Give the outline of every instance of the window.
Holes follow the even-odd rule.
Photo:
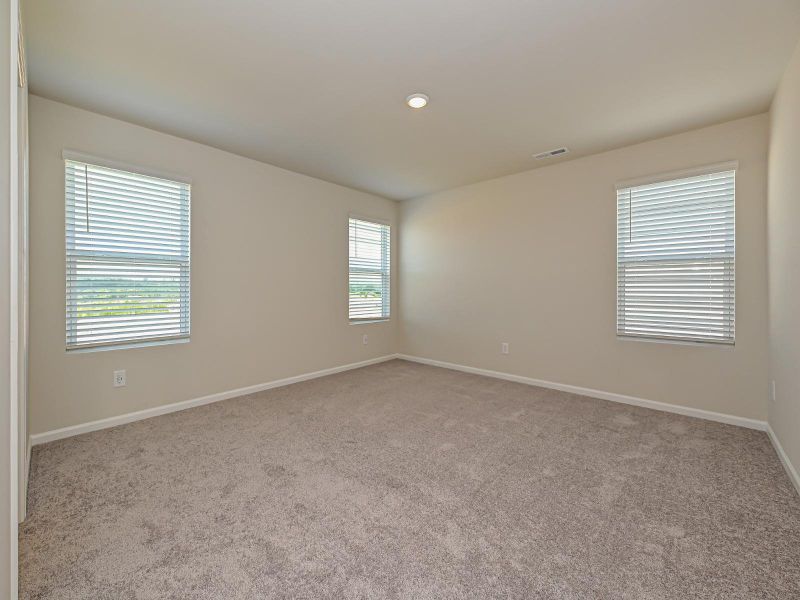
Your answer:
[[[66,235],[66,347],[72,349],[188,338],[190,331],[190,184],[147,176],[70,159],[65,155]]]
[[[350,218],[349,223],[349,317],[351,321],[385,319],[390,317],[390,225]]]
[[[735,164],[733,163],[684,175],[680,178],[639,185],[620,185],[617,191],[617,269],[618,273],[617,332],[619,336],[693,342],[734,344],[735,285]]]

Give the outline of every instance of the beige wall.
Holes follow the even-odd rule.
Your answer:
[[[347,221],[349,212],[396,221],[397,203],[31,95],[30,100],[30,303],[30,430],[32,434],[389,354],[394,351],[397,315],[388,323],[349,325],[347,310]],[[72,353],[65,352],[64,195],[62,148],[192,177],[192,334],[190,343],[133,349]],[[112,388],[112,371],[127,369],[127,388]],[[363,333],[369,334],[369,345],[362,345]]]
[[[775,380],[776,397],[769,407],[769,421],[795,468],[800,468],[800,49],[799,45],[784,76],[772,105],[769,156],[768,227],[771,377]]]
[[[766,197],[767,115],[761,115],[439,193],[401,204],[401,311],[403,315],[401,351],[412,355],[756,419],[766,419],[767,401]],[[736,345],[732,348],[620,341],[615,336],[616,220],[615,181],[716,163],[737,159],[737,258]],[[510,342],[510,355],[500,355],[500,343]]]

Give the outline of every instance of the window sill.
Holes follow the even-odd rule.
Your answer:
[[[350,325],[370,324],[390,322],[390,318],[377,318],[375,319],[353,320],[348,321]]]
[[[147,341],[141,341],[126,343],[122,343],[70,348],[65,349],[67,354],[80,354],[116,350],[122,350],[180,344],[191,342],[189,337],[181,337],[183,338],[166,339]]]
[[[655,338],[632,336],[617,335],[617,340],[624,342],[641,342],[653,344],[660,344],[684,346],[697,347],[705,347],[732,350],[735,348],[735,342],[711,342],[705,341],[675,340]]]

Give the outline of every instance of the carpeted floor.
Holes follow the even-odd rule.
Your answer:
[[[48,444],[34,449],[29,514],[20,534],[21,599],[107,599],[396,598],[723,599],[800,598],[800,501],[764,433],[401,361],[394,361]]]

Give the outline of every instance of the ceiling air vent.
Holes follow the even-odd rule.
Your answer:
[[[533,155],[536,160],[540,160],[557,156],[565,154],[569,152],[567,148],[563,147]]]

